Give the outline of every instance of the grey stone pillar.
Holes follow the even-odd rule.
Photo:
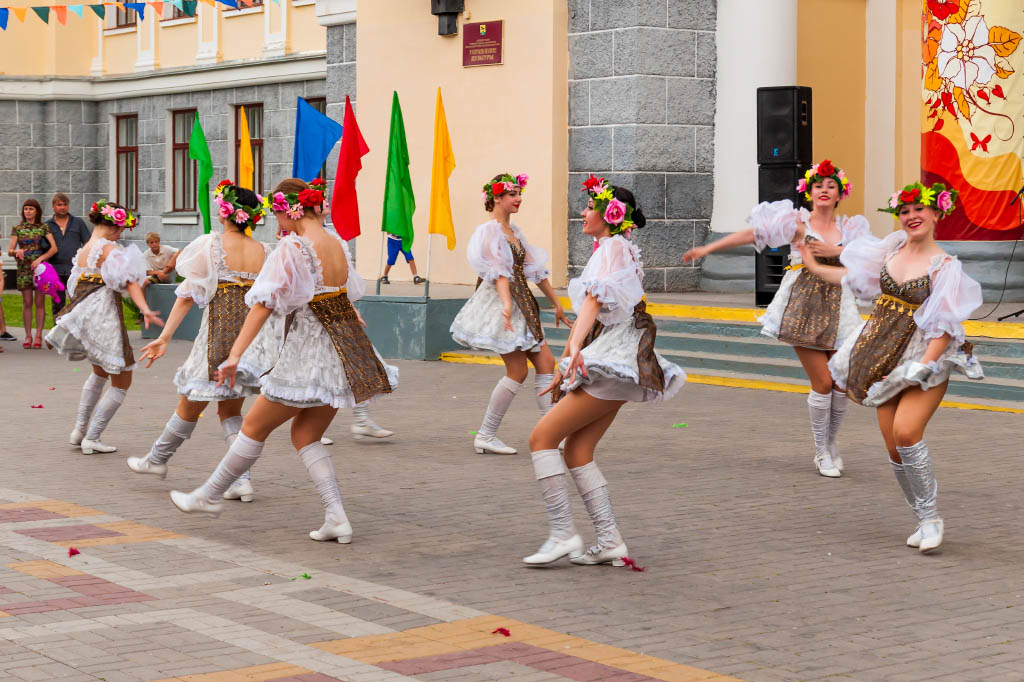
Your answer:
[[[585,204],[580,187],[589,172],[608,178],[611,183],[631,189],[648,219],[647,226],[632,235],[643,252],[646,291],[695,291],[700,279],[700,267],[682,266],[680,255],[691,246],[705,242],[712,210],[716,51],[715,44],[716,1],[707,0],[570,0],[569,149],[569,275],[576,276],[592,252],[592,242],[581,234],[580,211]]]

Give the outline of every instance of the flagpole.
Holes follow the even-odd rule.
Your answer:
[[[376,295],[380,296],[381,288],[381,280],[383,268],[384,256],[384,247],[387,233],[381,231],[381,242],[378,269],[378,274],[376,288]]]
[[[431,241],[432,234],[428,233],[427,238],[427,259],[426,270],[425,293],[425,298],[429,299],[431,263],[432,239]]]

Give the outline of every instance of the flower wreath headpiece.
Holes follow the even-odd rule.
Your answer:
[[[527,174],[519,174],[515,176],[507,173],[501,176],[500,180],[492,182],[488,182],[483,188],[482,199],[485,202],[508,192],[518,189],[522,192],[525,190],[529,177]]]
[[[851,194],[852,184],[846,176],[843,170],[836,168],[830,160],[824,159],[823,161],[807,170],[803,178],[797,183],[796,191],[803,192],[806,200],[811,201],[810,187],[816,182],[820,182],[827,178],[832,178],[840,186],[840,198],[846,198]]]
[[[305,209],[322,205],[326,200],[326,194],[327,184],[322,178],[317,178],[309,183],[309,188],[296,193],[289,193],[277,192],[263,199],[263,203],[266,210],[274,212],[285,212],[289,218],[296,220],[302,217]]]
[[[258,203],[256,207],[246,206],[238,201],[236,189],[231,180],[225,179],[218,184],[215,190],[215,199],[218,209],[218,215],[243,228],[244,233],[248,236],[252,236],[252,226],[265,214],[264,207],[264,199],[257,194]]]
[[[602,214],[604,221],[611,227],[610,232],[613,236],[636,227],[632,219],[634,208],[621,200],[614,198],[612,186],[606,182],[605,178],[596,178],[592,173],[589,178],[583,182],[583,191],[589,193],[593,201],[594,210],[598,211]]]
[[[118,227],[132,229],[137,223],[137,218],[130,210],[114,206],[108,199],[100,199],[92,204],[91,211],[100,213],[104,220]]]
[[[900,207],[904,205],[912,205],[917,203],[935,208],[940,211],[943,215],[947,215],[955,209],[955,202],[958,196],[958,191],[948,189],[944,183],[936,183],[928,187],[919,182],[915,182],[906,186],[900,191],[894,193],[890,198],[887,206],[877,210],[898,216]]]

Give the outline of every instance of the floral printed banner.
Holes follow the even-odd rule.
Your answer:
[[[1020,0],[923,0],[922,61],[922,180],[927,184],[940,181],[960,191],[960,206],[939,224],[936,237],[947,240],[1011,240],[1021,238],[1019,204],[1010,206],[1016,193],[1024,183],[1024,75],[1024,49],[1020,49],[1024,24]]]

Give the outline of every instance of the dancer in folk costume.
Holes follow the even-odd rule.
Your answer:
[[[872,315],[849,336],[829,363],[834,378],[855,402],[877,408],[878,420],[894,474],[919,524],[906,543],[926,554],[942,544],[944,524],[937,510],[937,484],[924,430],[945,394],[952,371],[958,371],[973,379],[983,379],[982,368],[965,339],[964,321],[982,304],[981,285],[964,273],[960,260],[945,253],[933,237],[938,220],[953,211],[958,192],[938,183],[929,187],[916,182],[893,195],[884,210],[898,217],[902,229],[880,239],[869,236],[850,245],[841,255],[841,267],[823,264],[804,246],[806,267],[827,281],[848,285],[861,299],[876,298]]]
[[[115,243],[126,228],[131,230],[138,221],[132,212],[109,200],[100,200],[92,205],[89,218],[94,226],[90,240],[76,253],[68,287],[69,300],[56,317],[54,326],[46,336],[46,342],[70,360],[87,359],[94,366],[83,387],[75,425],[69,438],[71,444],[80,446],[83,454],[114,452],[117,448],[100,442],[102,434],[125,399],[132,380],[132,372],[136,365],[125,325],[121,294],[127,293],[138,307],[147,328],[151,324],[163,325],[158,314],[150,309],[139,285],[145,278],[145,265],[141,252],[134,245],[123,247]],[[103,395],[103,387],[109,377],[112,383]]]
[[[625,402],[656,402],[673,397],[686,381],[683,370],[654,351],[656,324],[646,311],[640,250],[628,237],[630,230],[644,227],[646,220],[630,190],[614,187],[592,176],[583,184],[590,200],[583,212],[583,233],[597,240],[599,244],[580,276],[569,283],[569,296],[578,315],[549,390],[558,394],[557,404],[538,422],[529,439],[535,474],[540,483],[549,521],[549,537],[536,552],[522,560],[529,565],[547,565],[567,555],[573,563],[587,565],[609,563],[622,566],[628,550],[615,521],[606,481],[594,460],[594,450]],[[584,543],[575,528],[569,500],[566,465],[595,527],[598,543],[584,553]],[[564,462],[557,445],[565,438]]]
[[[857,327],[860,321],[856,300],[848,287],[825,281],[805,269],[798,248],[805,243],[821,262],[835,265],[844,249],[854,241],[870,233],[870,226],[862,215],[848,217],[837,213],[839,203],[850,195],[852,187],[844,172],[827,159],[809,169],[796,188],[813,208],[796,209],[790,200],[763,202],[755,207],[747,221],[753,227],[685,252],[683,262],[694,262],[713,252],[752,243],[757,251],[791,244],[790,265],[772,301],[760,319],[763,334],[793,346],[811,385],[808,401],[811,427],[815,448],[814,465],[823,477],[841,477],[843,462],[836,444],[838,430],[847,409],[847,396],[834,385],[828,366],[829,357]]]
[[[323,229],[321,217],[324,193],[293,177],[281,182],[266,202],[289,235],[283,238],[260,272],[244,300],[251,307],[242,328],[218,374],[218,383],[235,386],[244,354],[272,313],[286,315],[284,341],[275,367],[261,379],[261,393],[244,419],[241,431],[214,472],[203,485],[190,493],[173,491],[170,498],[181,511],[220,515],[223,492],[259,458],[266,440],[275,429],[292,419],[291,439],[320,494],[325,516],[322,527],[309,533],[313,540],[350,543],[353,529],[345,513],[331,455],[320,439],[340,407],[350,407],[381,394],[390,393],[397,384],[397,368],[385,365],[370,343],[343,288],[348,278],[347,263],[340,237]]]
[[[543,334],[539,305],[527,282],[534,282],[554,305],[555,324],[571,325],[548,278],[547,255],[543,250],[528,243],[522,230],[510,220],[518,212],[528,179],[527,175],[498,174],[483,187],[484,208],[495,215],[493,219],[478,226],[471,237],[467,250],[468,261],[479,276],[476,290],[457,315],[450,328],[454,340],[464,346],[498,353],[505,363],[506,375],[501,378],[492,392],[483,421],[473,441],[476,453],[516,454],[516,450],[497,438],[497,431],[506,412],[528,377],[528,362],[534,366],[537,403],[542,416],[551,408],[551,396],[539,394],[552,380],[555,362]]]
[[[245,398],[259,393],[261,376],[271,369],[277,357],[283,321],[275,317],[262,328],[240,359],[234,386],[217,385],[215,375],[220,365],[227,357],[249,310],[244,298],[274,247],[251,238],[253,226],[264,214],[263,198],[250,190],[237,186],[225,179],[215,189],[215,200],[224,232],[204,234],[193,241],[178,254],[176,270],[185,280],[175,289],[177,298],[161,335],[142,349],[141,360],[148,360],[147,367],[165,354],[173,334],[194,304],[204,308],[202,321],[189,356],[175,374],[174,383],[180,396],[176,410],[146,456],[127,458],[127,465],[132,471],[166,477],[168,462],[183,442],[191,436],[201,415],[210,402],[215,402],[226,442],[230,446],[240,431],[242,407]],[[250,502],[255,497],[248,470],[224,494],[224,498]]]

